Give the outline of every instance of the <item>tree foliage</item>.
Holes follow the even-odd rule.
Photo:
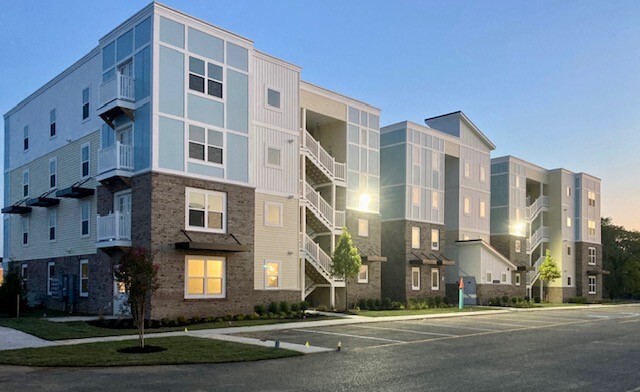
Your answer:
[[[603,269],[610,271],[610,275],[605,275],[604,282],[604,287],[605,291],[610,298],[640,298],[640,232],[633,230],[627,230],[621,226],[614,225],[611,218],[603,218],[601,227],[603,252]]]
[[[17,316],[18,308],[18,295],[19,297],[21,312],[27,309],[26,293],[26,289],[23,284],[21,276],[16,272],[9,272],[4,278],[3,284],[0,287],[0,313],[6,313],[13,317]]]
[[[120,260],[120,265],[115,273],[116,279],[124,285],[134,320],[138,329],[139,339],[139,346],[144,349],[144,327],[148,304],[153,294],[159,287],[157,276],[158,267],[153,264],[153,254],[148,249],[140,248],[134,248],[124,253]]]
[[[552,257],[549,249],[547,249],[545,255],[545,259],[539,267],[540,279],[541,280],[548,284],[561,277],[561,273],[554,258]]]
[[[331,271],[334,276],[350,279],[355,278],[359,273],[361,265],[361,258],[356,247],[353,244],[352,239],[346,228],[344,228],[337,245],[333,253]]]

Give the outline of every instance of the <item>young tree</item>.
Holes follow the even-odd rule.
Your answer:
[[[540,280],[545,283],[548,288],[549,283],[561,277],[561,273],[555,261],[551,255],[550,250],[546,249],[545,259],[542,263],[539,268]]]
[[[26,289],[23,284],[22,277],[16,272],[14,271],[9,273],[5,276],[3,284],[0,287],[0,313],[7,313],[13,317],[19,316],[18,311],[22,312],[27,310]],[[18,300],[19,302],[19,309],[18,309]]]
[[[331,272],[334,276],[345,278],[345,303],[348,310],[347,284],[346,284],[347,280],[355,278],[359,274],[361,265],[361,258],[357,249],[353,244],[351,237],[346,228],[343,228],[343,232],[340,237],[337,245],[333,253],[332,259]]]
[[[153,294],[159,287],[157,276],[158,267],[153,264],[153,255],[150,250],[142,248],[135,248],[125,252],[120,261],[120,265],[118,269],[115,273],[116,279],[124,285],[125,291],[128,295],[128,300],[134,321],[138,329],[139,339],[139,347],[144,349],[144,324],[146,316],[147,306]]]

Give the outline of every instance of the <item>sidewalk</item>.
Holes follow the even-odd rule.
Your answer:
[[[354,315],[344,315],[337,319],[250,326],[220,328],[188,331],[180,331],[157,333],[145,333],[145,339],[176,336],[189,336],[229,341],[268,347],[275,347],[275,341],[255,339],[231,335],[244,333],[298,329],[356,324],[411,320],[419,320],[443,318],[470,317],[484,315],[489,315],[522,312],[565,310],[574,310],[590,308],[598,308],[635,306],[639,304],[622,304],[620,305],[583,305],[560,307],[538,308],[509,308],[458,313],[448,313],[376,317],[369,317]],[[134,340],[138,339],[138,335],[128,335],[49,341],[12,329],[0,327],[0,351],[22,348],[32,348],[50,346],[56,346],[115,341]],[[332,349],[281,342],[280,347],[307,354],[334,351]],[[321,314],[336,317],[334,313],[316,312]]]

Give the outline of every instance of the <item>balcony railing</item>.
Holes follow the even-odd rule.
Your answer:
[[[304,248],[308,257],[310,257],[312,262],[322,272],[328,276],[330,276],[331,266],[331,257],[324,252],[317,243],[314,242],[309,236],[305,234],[304,237]]]
[[[304,196],[305,198],[313,208],[313,212],[328,224],[329,228],[333,228],[334,217],[333,216],[333,209],[330,204],[326,201],[322,197],[319,192],[315,191],[311,185],[305,182],[305,191]]]
[[[549,228],[546,226],[541,226],[535,231],[527,241],[527,251],[531,251],[537,247],[539,243],[545,240],[549,241],[548,240],[549,236]]]
[[[98,155],[98,172],[99,174],[108,172],[112,170],[116,170],[133,171],[134,167],[134,159],[133,155],[134,151],[134,147],[130,145],[122,144],[120,142],[116,142],[114,146],[109,147],[99,150]]]
[[[126,213],[117,212],[104,216],[97,216],[97,242],[117,241],[119,240],[126,241],[131,241],[131,213]]]
[[[100,102],[102,106],[116,99],[124,100],[133,102],[135,99],[135,79],[132,77],[118,74],[100,84]]]
[[[344,182],[346,178],[346,171],[345,164],[337,162],[335,160],[321,145],[309,132],[305,130],[305,145],[315,163],[322,169],[330,175],[328,176]]]
[[[345,212],[343,211],[335,211],[335,227],[340,229],[346,226]]]
[[[549,208],[549,196],[542,195],[536,199],[533,203],[526,207],[526,220],[534,220],[539,212],[544,208]]]

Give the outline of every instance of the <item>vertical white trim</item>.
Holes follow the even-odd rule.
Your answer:
[[[431,268],[431,276],[430,274],[431,282],[431,290],[436,291],[440,289],[440,276],[439,269],[437,268]],[[434,277],[434,272],[435,274],[435,280]],[[434,283],[434,279],[435,281],[435,286]]]
[[[80,260],[79,269],[79,275],[78,284],[79,282],[78,292],[80,297],[88,297],[89,295],[88,289],[89,273],[89,265],[88,267],[89,260],[87,259],[82,259]],[[82,290],[82,280],[83,282],[82,267],[83,265],[87,265],[87,278],[86,276],[87,284],[87,290],[86,292]]]
[[[418,291],[420,290],[421,282],[421,272],[420,267],[412,267],[411,270],[411,287],[413,291]],[[414,278],[417,271],[417,278],[418,276],[417,282]]]

